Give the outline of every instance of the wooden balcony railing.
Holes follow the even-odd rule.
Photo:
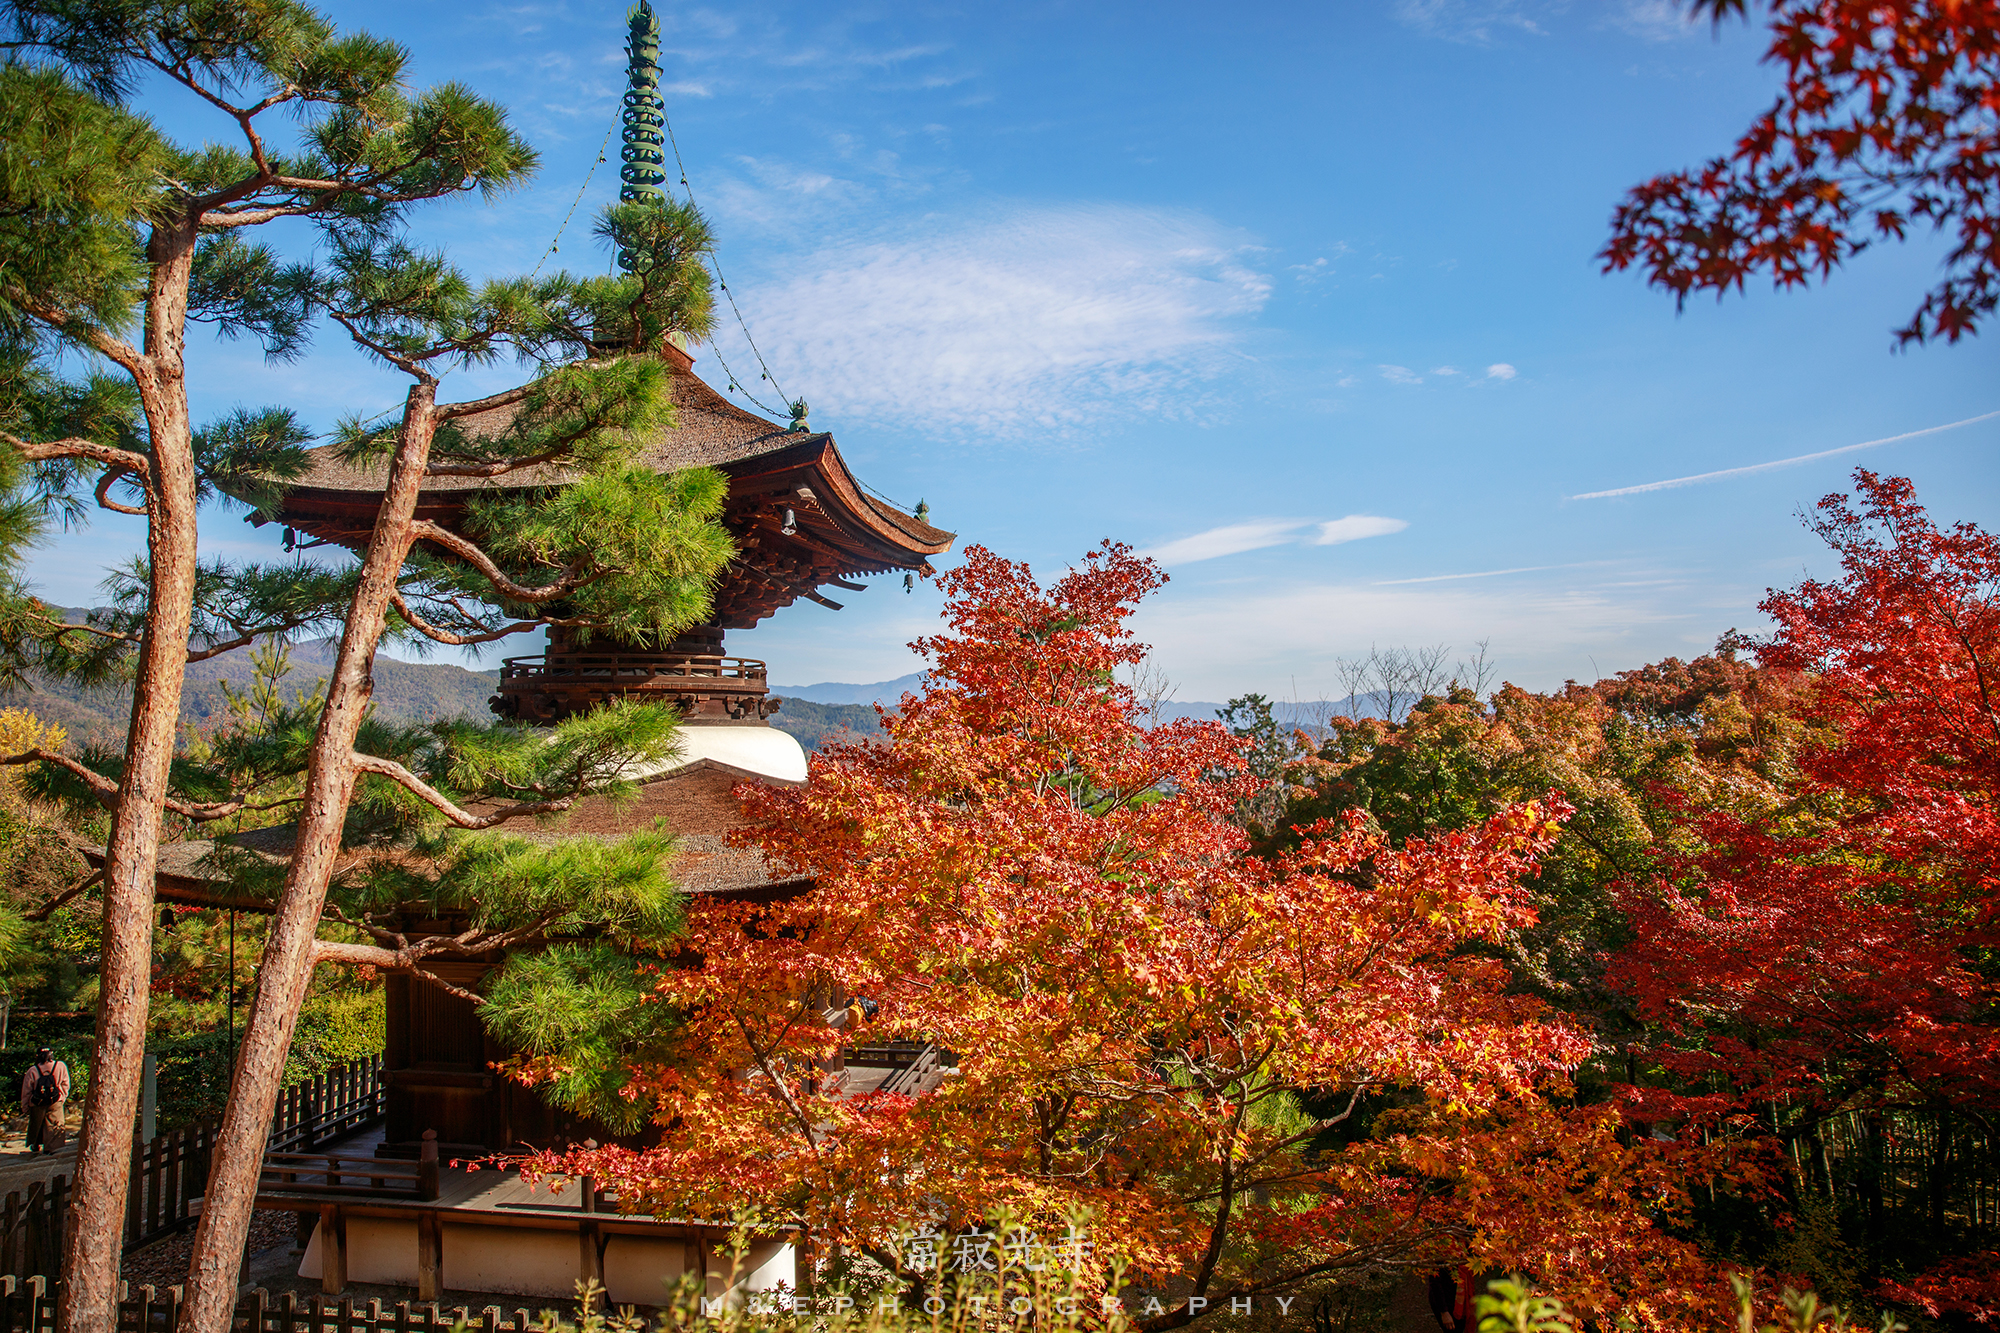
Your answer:
[[[489,707],[503,717],[532,722],[553,721],[588,710],[610,700],[632,696],[676,704],[692,719],[760,721],[777,707],[768,697],[768,674],[765,662],[737,657],[624,651],[601,653],[567,651],[506,659],[502,665],[499,692]]]

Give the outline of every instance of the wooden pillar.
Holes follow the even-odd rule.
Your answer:
[[[324,1204],[321,1209],[319,1234],[321,1242],[322,1291],[330,1295],[340,1295],[346,1284],[347,1259],[344,1215],[339,1204]]]
[[[595,1219],[597,1211],[597,1186],[593,1177],[586,1175],[579,1180],[580,1196],[579,1206],[583,1217],[579,1224],[579,1282],[594,1282],[601,1288],[604,1280],[603,1263],[604,1248],[599,1224]],[[585,1141],[586,1149],[594,1149],[598,1146],[595,1139]]]
[[[435,1301],[441,1298],[442,1286],[441,1218],[439,1212],[427,1210],[418,1214],[417,1225],[418,1257],[417,1261],[418,1299],[424,1301]]]
[[[420,1149],[417,1187],[419,1198],[427,1202],[437,1200],[440,1190],[440,1168],[437,1131],[428,1128],[423,1133]]]
[[[690,1288],[697,1300],[706,1296],[707,1245],[698,1232],[689,1236],[684,1242],[683,1279],[691,1279]]]

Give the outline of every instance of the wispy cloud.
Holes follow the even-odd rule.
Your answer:
[[[1827,450],[1756,464],[1570,496],[1570,500],[1588,500],[1646,493],[1770,471],[1889,444],[1957,429],[2000,417],[1999,410],[1963,420]]]
[[[1168,542],[1141,553],[1169,565],[1191,563],[1294,542],[1316,545],[1332,545],[1401,532],[1409,526],[1406,520],[1372,515],[1350,515],[1336,520],[1262,519],[1221,526]]]
[[[1187,415],[1197,404],[1220,351],[1240,339],[1271,293],[1271,279],[1245,261],[1246,240],[1200,214],[1113,206],[1021,208],[979,218],[926,217],[909,230],[865,241],[838,243],[798,257],[772,279],[744,288],[739,298],[771,365],[782,368],[786,389],[814,403],[816,420],[869,419],[918,422],[933,430],[1017,434],[1032,430],[1061,432],[1106,415]],[[724,355],[743,354],[724,337]]]
[[[1458,42],[1486,44],[1509,32],[1539,35],[1545,31],[1528,12],[1531,6],[1511,0],[1396,0],[1393,12],[1398,20],[1427,34]]]
[[[1221,526],[1152,548],[1142,553],[1166,565],[1192,563],[1287,543],[1293,540],[1298,532],[1309,525],[1310,520],[1256,520],[1248,522]]]
[[[1678,0],[1624,0],[1612,8],[1610,19],[1611,25],[1634,36],[1653,42],[1667,42],[1691,35],[1702,30],[1695,13],[1683,7]]]
[[[1518,373],[1515,366],[1505,363],[1497,363],[1489,366],[1486,371],[1486,378],[1503,381],[1515,379]]]
[[[1423,377],[1406,366],[1384,364],[1377,367],[1382,377],[1392,383],[1402,385],[1414,385],[1423,383]]]
[[[1332,545],[1379,536],[1395,534],[1405,530],[1409,526],[1406,520],[1372,515],[1350,515],[1339,519],[1321,523],[1311,543],[1315,545]]]

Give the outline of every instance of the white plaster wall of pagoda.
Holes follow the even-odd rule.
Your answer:
[[[808,778],[806,753],[793,735],[773,727],[750,725],[693,725],[681,727],[678,737],[682,751],[678,758],[638,775],[640,780],[664,775],[705,758],[778,781],[803,782]]]
[[[576,1232],[446,1222],[441,1229],[442,1283],[449,1290],[572,1300],[580,1271],[579,1239]],[[661,1305],[684,1271],[685,1242],[674,1238],[616,1235],[608,1238],[603,1258],[606,1295],[611,1304]],[[410,1287],[417,1284],[417,1240],[415,1220],[350,1216],[347,1220],[348,1281]],[[780,1289],[796,1291],[796,1253],[790,1244],[766,1241],[754,1243],[744,1258],[739,1281],[724,1291],[725,1275],[712,1273],[707,1283],[709,1300],[725,1296],[738,1305],[752,1293]],[[320,1237],[317,1227],[298,1266],[299,1277],[317,1280],[322,1276]],[[727,1265],[729,1257],[718,1253],[714,1262]]]

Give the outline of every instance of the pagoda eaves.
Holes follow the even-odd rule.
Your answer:
[[[954,536],[867,494],[828,433],[791,431],[731,404],[693,373],[691,356],[671,347],[666,352],[679,424],[643,444],[636,461],[663,474],[701,465],[717,468],[731,480],[723,518],[740,551],[717,580],[711,629],[746,629],[802,597],[837,607],[820,589],[830,585],[859,589],[843,580],[904,570],[930,574],[929,558],[949,550]],[[354,547],[365,544],[381,500],[384,468],[348,466],[331,446],[311,451],[311,465],[290,486],[274,519],[320,539]],[[457,530],[473,494],[558,487],[574,474],[542,464],[497,478],[439,477],[425,484],[417,516]],[[460,426],[473,435],[497,433],[511,420],[511,407],[463,419]]]

